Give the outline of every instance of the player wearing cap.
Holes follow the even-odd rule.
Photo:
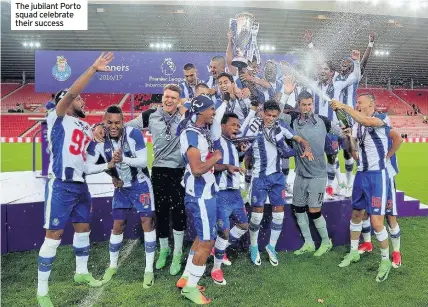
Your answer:
[[[216,128],[220,129],[219,125],[214,119],[215,113],[213,101],[207,96],[201,95],[193,99],[189,109],[177,132],[180,136],[180,149],[186,164],[186,168],[184,176],[185,196],[185,207],[192,216],[197,235],[190,251],[184,273],[177,283],[177,287],[182,288],[182,295],[197,304],[206,304],[211,301],[200,290],[197,284],[204,273],[207,259],[213,246],[217,231],[216,224],[216,193],[218,189],[214,174],[214,166],[222,157],[220,150],[214,150],[214,142],[219,142],[220,132],[213,133]]]

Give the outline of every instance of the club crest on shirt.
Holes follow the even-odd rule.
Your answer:
[[[130,149],[129,145],[126,141],[123,146],[124,153],[125,152],[129,152],[130,150]]]

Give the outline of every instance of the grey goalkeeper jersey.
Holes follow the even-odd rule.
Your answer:
[[[181,119],[181,115],[178,111],[172,115],[167,114],[162,108],[159,108],[149,116],[149,130],[152,135],[153,149],[154,156],[153,167],[184,168],[185,164],[180,152],[180,140],[176,133],[177,127]],[[125,124],[134,128],[143,129],[143,121],[141,116]]]
[[[304,151],[303,148],[297,142],[293,142],[293,148],[296,152],[295,160],[296,168],[295,170],[297,175],[307,178],[321,178],[327,176],[326,164],[326,160],[324,156],[325,144],[327,133],[331,133],[341,137],[341,131],[339,127],[332,124],[330,120],[323,116],[315,115],[305,120],[300,118],[300,113],[293,112],[293,113],[285,115],[281,115],[281,119],[290,124],[290,125],[297,135],[303,138],[309,142],[314,157],[314,161],[310,161],[306,158],[300,158]]]

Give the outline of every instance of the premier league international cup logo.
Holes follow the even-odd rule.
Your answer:
[[[260,63],[260,55],[259,50],[257,44],[257,36],[259,28],[259,24],[254,21],[254,15],[250,13],[245,12],[237,14],[234,18],[230,19],[229,25],[229,29],[232,34],[233,52],[233,56],[232,65],[238,68],[243,68],[247,67],[249,61],[253,61],[254,57],[259,65]]]
[[[174,62],[173,62],[171,58],[165,58],[162,64],[161,65],[161,69],[163,74],[167,76],[173,75],[176,70],[176,66]]]
[[[71,75],[71,69],[67,62],[67,59],[63,56],[57,56],[57,59],[56,64],[52,69],[52,74],[54,78],[58,81],[62,82],[67,80]]]

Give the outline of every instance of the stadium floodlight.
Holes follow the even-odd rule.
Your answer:
[[[23,42],[23,46],[26,47],[27,47],[28,43],[27,45],[27,42]]]
[[[172,44],[168,44],[167,46],[168,48],[172,48]]]
[[[150,43],[150,48],[154,48],[155,45],[152,43]]]
[[[36,42],[35,45],[36,48],[39,48],[40,47],[40,43],[38,42]]]
[[[377,49],[375,52],[375,55],[379,55],[379,51]]]
[[[160,43],[156,43],[155,47],[158,48],[162,47],[161,46]]]
[[[164,43],[162,43],[162,48],[165,49],[167,45]]]
[[[267,45],[266,48],[267,51],[270,51],[271,49],[270,45]]]
[[[384,51],[380,51],[380,55],[382,56],[386,54],[385,53]]]
[[[33,42],[30,42],[29,45],[31,47],[35,46],[34,45]]]
[[[389,51],[387,51],[384,53],[388,56],[389,55]]]
[[[271,49],[273,52],[275,50],[275,46],[272,46]]]
[[[264,51],[265,50],[265,46],[264,45],[260,45],[260,51]]]

